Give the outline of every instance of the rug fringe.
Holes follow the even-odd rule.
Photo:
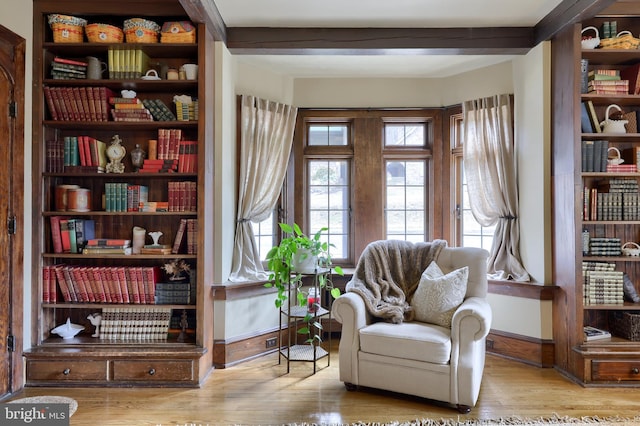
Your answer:
[[[417,419],[410,421],[400,421],[383,423],[377,422],[356,422],[351,424],[301,423],[290,423],[282,426],[494,426],[492,425],[502,426],[517,425],[522,426],[564,425],[577,426],[585,425],[587,426],[596,424],[601,425],[613,425],[617,426],[630,425],[640,425],[640,416],[629,418],[614,416],[601,417],[599,416],[584,416],[579,418],[566,416],[560,416],[554,414],[549,417],[536,417],[532,418],[517,416],[502,417],[494,419],[476,419],[460,417],[456,419],[449,419],[445,418],[435,419]]]

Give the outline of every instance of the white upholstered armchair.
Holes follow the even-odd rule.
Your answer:
[[[468,413],[477,402],[485,363],[485,340],[490,328],[492,314],[486,299],[487,290],[486,263],[488,255],[486,250],[474,248],[448,248],[443,240],[417,244],[401,241],[377,241],[369,245],[363,253],[345,293],[333,302],[332,313],[343,324],[339,348],[339,364],[340,378],[349,390],[355,390],[358,386],[382,389],[447,402],[456,406],[461,413]]]

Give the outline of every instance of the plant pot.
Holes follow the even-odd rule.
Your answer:
[[[306,274],[314,273],[318,266],[318,260],[317,256],[312,255],[310,249],[299,248],[293,256],[292,259],[292,268],[294,272]]]

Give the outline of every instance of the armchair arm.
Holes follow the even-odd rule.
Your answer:
[[[452,322],[451,335],[452,340],[451,359],[451,389],[450,402],[471,407],[476,403],[482,378],[485,360],[486,346],[485,339],[490,330],[492,318],[492,311],[486,299],[478,297],[471,297],[466,299],[454,314]]]
[[[342,329],[339,347],[339,360],[340,380],[346,383],[358,385],[358,368],[359,330],[370,323],[370,316],[367,311],[363,300],[358,294],[347,292],[342,295],[333,301],[332,310],[332,314],[342,325]]]

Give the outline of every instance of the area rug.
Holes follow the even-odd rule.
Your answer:
[[[374,422],[358,422],[350,424],[336,424],[335,426],[463,426],[484,425],[520,425],[541,426],[548,425],[593,426],[612,425],[616,426],[629,425],[640,425],[640,416],[632,418],[616,417],[606,417],[590,416],[577,418],[565,416],[560,416],[554,415],[550,417],[538,417],[530,418],[517,416],[505,417],[494,419],[472,419],[460,417],[456,419],[417,419],[410,421],[402,421],[382,423]],[[334,426],[330,424],[300,423],[302,424],[288,424],[285,426]]]
[[[77,401],[73,399],[68,397],[58,396],[48,396],[35,396],[22,398],[9,401],[6,403],[31,404],[69,404],[69,418],[74,414],[78,407]]]

